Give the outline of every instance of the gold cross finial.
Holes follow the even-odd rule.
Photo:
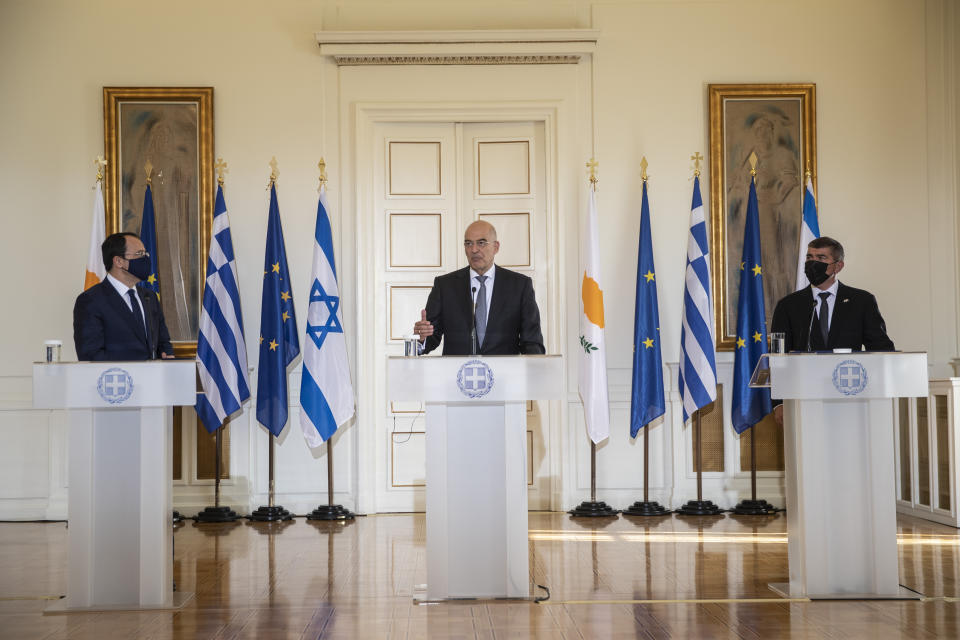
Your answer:
[[[749,156],[749,160],[751,168],[751,173],[750,171],[751,176],[756,176],[757,170],[756,172],[757,162],[758,158],[755,152],[751,152],[751,155]]]
[[[648,181],[648,176],[647,171],[648,163],[644,155],[640,160],[641,174],[641,178],[644,183]]]
[[[149,158],[145,162],[144,168],[146,176],[146,183],[151,185],[152,181],[152,174],[154,166]]]
[[[98,155],[94,161],[94,163],[97,169],[97,173],[96,178],[97,182],[101,182],[103,179],[103,170],[107,163],[107,162],[102,155]]]
[[[326,165],[325,161],[321,156],[321,158],[317,165],[320,173],[318,191],[322,189],[327,182]]]
[[[598,181],[597,175],[597,170],[599,163],[592,157],[586,164],[587,169],[588,168],[590,173],[589,180],[592,185],[596,185]]]
[[[694,162],[694,175],[698,177],[701,172],[700,167],[703,157],[698,150],[696,153],[689,158]]]
[[[271,167],[271,173],[269,179],[268,185],[268,189],[274,185],[279,175],[277,158],[274,155],[268,165]]]
[[[214,166],[216,170],[217,174],[217,179],[218,185],[222,187],[224,183],[224,176],[228,171],[227,164],[222,158],[218,158]]]

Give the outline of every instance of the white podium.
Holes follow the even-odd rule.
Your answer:
[[[564,386],[561,356],[535,356],[399,357],[388,359],[388,387],[390,400],[417,400],[426,401],[426,465],[427,585],[425,601],[467,598],[530,598],[528,549],[526,400],[562,398]]]
[[[806,597],[814,599],[914,598],[919,595],[899,586],[895,488],[894,398],[928,396],[927,353],[856,352],[840,354],[770,354],[771,397],[784,399],[784,434],[789,570],[789,583],[769,586],[787,597]]]
[[[172,361],[33,364],[33,407],[39,409],[69,409],[70,419],[69,448],[69,496],[68,515],[69,537],[67,598],[49,607],[47,612],[87,610],[175,608],[182,605],[192,594],[173,593],[172,528],[172,405],[194,405],[196,396],[196,366],[194,361]]]

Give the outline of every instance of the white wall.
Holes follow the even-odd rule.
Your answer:
[[[950,0],[780,0],[481,2],[477,0],[400,2],[337,1],[235,2],[168,1],[159,6],[100,0],[86,2],[5,0],[0,5],[0,208],[5,227],[0,262],[11,311],[0,318],[0,467],[9,478],[31,477],[30,484],[0,482],[0,517],[18,513],[23,499],[62,494],[59,418],[29,413],[29,368],[45,338],[63,338],[65,359],[72,359],[71,312],[86,256],[94,156],[103,151],[102,86],[215,86],[215,152],[230,164],[226,190],[238,260],[250,354],[255,354],[270,156],[277,156],[281,172],[278,188],[299,317],[305,319],[307,285],[315,209],[316,161],[325,154],[334,184],[341,174],[328,126],[331,105],[313,32],[323,29],[596,28],[602,30],[593,88],[605,272],[608,276],[608,358],[616,435],[608,448],[625,443],[636,243],[639,157],[645,154],[650,164],[654,236],[665,362],[677,360],[683,257],[690,193],[689,154],[707,151],[706,84],[713,82],[816,82],[821,230],[844,241],[848,256],[845,281],[875,292],[899,348],[929,350],[934,375],[945,375],[957,349],[957,148],[958,10]],[[252,451],[235,460],[235,471],[263,491],[264,436],[244,418],[239,432]],[[293,491],[302,497],[322,489],[323,461]],[[334,232],[354,224],[332,194]],[[355,273],[344,273],[344,297],[358,298]],[[292,433],[281,448],[303,447],[298,433]],[[309,464],[302,450],[285,454]],[[570,308],[567,323],[576,327],[576,309]],[[31,471],[15,472],[27,459]],[[567,299],[577,300],[570,280]],[[346,306],[348,325],[356,307]]]

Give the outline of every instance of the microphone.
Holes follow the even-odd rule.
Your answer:
[[[812,349],[811,345],[812,333],[812,327],[814,319],[816,316],[817,300],[813,300],[809,323],[808,324],[808,332],[806,346],[806,351],[811,353]]]
[[[473,286],[471,290],[473,302],[472,307],[471,341],[472,343],[472,355],[477,355],[477,345],[476,322],[476,297],[477,287]]]

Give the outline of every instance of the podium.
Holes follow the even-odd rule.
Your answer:
[[[163,361],[123,362],[35,363],[33,369],[33,406],[37,409],[69,409],[69,431],[68,578],[66,599],[49,606],[46,612],[127,609],[165,609],[181,607],[192,594],[173,593],[172,524],[172,405],[194,405],[196,396],[196,366],[194,361]]]
[[[784,596],[817,599],[906,599],[920,596],[899,585],[896,522],[894,429],[894,398],[928,396],[927,353],[856,352],[852,353],[769,354],[771,397],[784,399],[784,440],[788,537],[789,583],[771,584],[771,588]]]
[[[469,598],[530,598],[530,582],[528,549],[526,400],[562,398],[564,389],[561,356],[530,355],[526,356],[398,357],[388,358],[388,391],[390,400],[426,401],[426,509],[427,583],[424,601]]]

